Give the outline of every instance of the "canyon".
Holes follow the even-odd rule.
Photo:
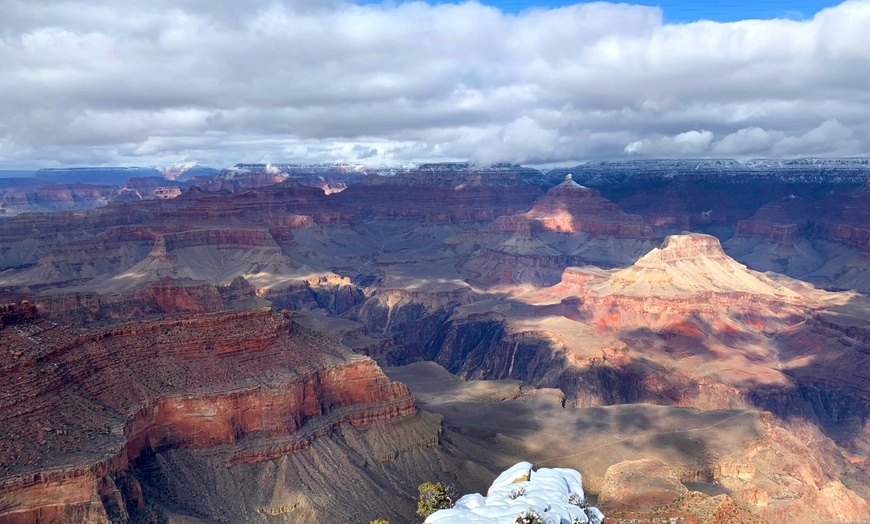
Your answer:
[[[359,165],[241,164],[219,172],[172,173],[159,183],[148,173],[99,173],[89,183],[114,184],[98,206],[20,204],[0,224],[0,463],[0,522],[368,522],[376,518],[415,523],[416,485],[439,480],[464,493],[482,492],[502,470],[524,459],[539,467],[573,467],[610,522],[790,523],[870,521],[870,274],[870,168],[856,160],[774,162],[682,161],[594,163],[546,172],[503,164],[483,168],[458,162],[371,170]]]

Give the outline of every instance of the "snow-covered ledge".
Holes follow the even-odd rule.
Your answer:
[[[534,472],[532,463],[520,462],[499,475],[488,490],[486,498],[477,493],[464,496],[458,500],[453,508],[440,510],[432,514],[425,520],[425,524],[514,524],[518,522],[534,522],[532,512],[545,524],[601,524],[605,517],[596,507],[586,507],[580,472],[565,468],[541,468]],[[521,520],[524,515],[528,520]]]

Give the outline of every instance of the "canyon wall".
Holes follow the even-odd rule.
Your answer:
[[[239,313],[218,313],[126,324],[76,333],[50,321],[19,322],[0,331],[5,347],[20,347],[16,353],[3,352],[1,380],[3,384],[0,483],[0,521],[14,523],[49,521],[122,522],[145,505],[135,473],[137,462],[167,450],[221,448],[226,464],[262,462],[302,450],[345,425],[356,426],[415,416],[415,402],[404,385],[389,381],[372,360],[349,353],[327,338],[295,325],[290,317],[259,310]]]

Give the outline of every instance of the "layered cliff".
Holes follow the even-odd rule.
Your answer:
[[[528,283],[553,285],[566,267],[593,263],[606,267],[619,266],[629,264],[651,249],[655,245],[656,231],[639,216],[625,213],[614,203],[602,197],[600,191],[577,184],[568,173],[565,180],[536,201],[530,210],[522,215],[502,216],[480,231],[465,232],[450,240],[461,251],[473,251],[469,260],[462,266],[482,283]],[[468,245],[480,246],[476,250]]]
[[[240,313],[222,313],[127,324],[77,333],[48,321],[20,323],[0,331],[5,350],[2,355],[2,457],[0,488],[0,518],[5,522],[31,522],[54,519],[89,522],[124,521],[145,503],[133,471],[138,460],[169,449],[219,448],[227,464],[267,460],[303,449],[345,424],[357,425],[414,414],[414,400],[403,385],[389,381],[370,359],[351,354],[317,334],[302,332],[289,318],[264,310]]]
[[[545,196],[539,199],[525,216],[534,222],[534,227],[547,231],[570,233],[584,232],[596,235],[637,238],[650,238],[654,235],[652,229],[642,221],[641,216],[624,213],[617,205],[602,197],[600,191],[585,187],[573,181],[573,176],[569,173],[562,183],[550,189]]]
[[[368,175],[362,183],[354,185],[334,196],[342,207],[361,214],[424,221],[428,223],[454,223],[490,221],[500,216],[527,210],[532,203],[541,193],[541,189],[525,180],[518,172],[510,169],[500,170],[484,169],[466,165],[458,167],[448,164],[422,165],[418,170],[396,174],[395,176]]]
[[[794,195],[762,206],[752,217],[738,222],[734,237],[725,243],[726,248],[736,258],[758,270],[775,271],[822,286],[838,289],[854,289],[864,292],[869,291],[867,275],[868,241],[870,237],[870,216],[867,211],[869,191],[860,190],[848,195],[837,194],[817,201],[807,201]]]

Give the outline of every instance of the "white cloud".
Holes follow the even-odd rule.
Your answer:
[[[646,156],[782,156],[864,154],[870,149],[870,99],[866,94],[870,72],[870,0],[855,0],[824,10],[811,19],[663,25],[660,9],[634,5],[595,3],[509,14],[475,3],[431,5],[421,2],[362,6],[340,1],[269,0],[241,3],[230,0],[132,0],[128,1],[6,0],[0,3],[0,118],[5,130],[0,167],[62,162],[152,163],[186,157],[207,163],[331,159],[340,154],[373,162],[437,159],[465,159],[543,163],[636,154]]]
[[[705,154],[712,143],[714,136],[712,132],[707,130],[699,131],[692,130],[672,136],[666,136],[651,139],[647,138],[633,142],[625,147],[624,152],[629,155],[639,155],[655,157],[691,157]]]
[[[770,151],[770,147],[776,142],[785,138],[781,131],[768,131],[759,127],[754,126],[741,129],[735,132],[729,134],[717,142],[712,149],[713,154],[719,156],[746,157],[763,155]]]
[[[798,136],[788,136],[776,142],[771,149],[772,153],[777,156],[833,155],[842,156],[849,156],[868,152],[863,142],[857,138],[856,133],[836,120],[829,120],[824,122],[817,127]]]
[[[559,134],[557,130],[543,128],[538,121],[528,116],[522,116],[503,126],[494,134],[472,144],[475,150],[469,155],[472,161],[484,165],[496,162],[521,162],[539,158],[545,158],[555,150],[559,139]]]

